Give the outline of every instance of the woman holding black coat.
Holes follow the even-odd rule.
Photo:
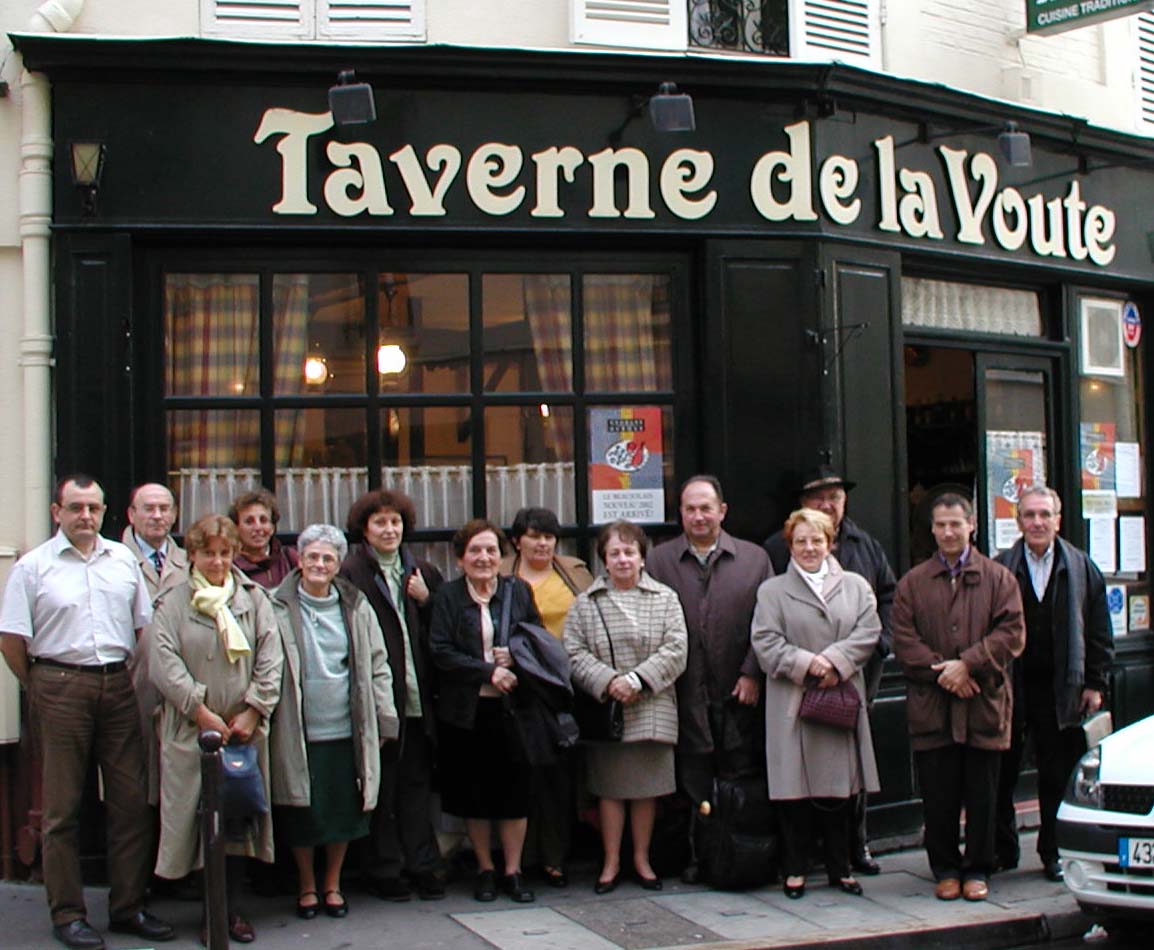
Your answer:
[[[474,519],[457,531],[451,542],[464,576],[443,584],[435,599],[430,634],[431,653],[440,673],[437,712],[439,722],[442,805],[446,812],[463,817],[479,865],[474,897],[481,902],[497,898],[497,880],[492,856],[491,823],[496,820],[504,859],[503,889],[515,902],[532,902],[536,897],[524,881],[521,864],[529,810],[531,771],[507,723],[502,697],[515,691],[519,685],[502,627],[506,615],[510,629],[521,621],[541,624],[530,586],[518,578],[498,575],[504,537],[499,527],[484,519]]]

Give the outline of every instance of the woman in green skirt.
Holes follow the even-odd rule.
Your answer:
[[[331,917],[344,917],[349,910],[339,880],[349,841],[366,836],[379,789],[380,746],[399,734],[385,644],[374,611],[358,588],[336,576],[348,546],[340,529],[324,524],[308,526],[298,537],[299,563],[272,596],[286,655],[281,703],[271,725],[272,793],[278,830],[292,849],[299,876],[297,916],[312,920],[322,908]],[[314,849],[323,846],[325,854],[323,882],[317,887]]]

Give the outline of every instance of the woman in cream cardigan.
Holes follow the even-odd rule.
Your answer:
[[[642,530],[630,522],[618,521],[603,528],[596,546],[607,573],[576,599],[565,621],[565,645],[571,659],[573,684],[598,699],[614,698],[624,704],[624,733],[621,742],[588,743],[587,754],[590,793],[598,797],[604,857],[595,892],[601,894],[615,890],[621,875],[620,849],[627,805],[629,801],[634,871],[641,887],[655,891],[662,886],[650,863],[649,850],[656,811],[656,797],[675,791],[674,750],[678,734],[678,716],[674,683],[685,669],[688,647],[684,615],[676,592],[642,572],[649,541]]]

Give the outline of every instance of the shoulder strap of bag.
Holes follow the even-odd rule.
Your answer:
[[[513,598],[513,591],[514,583],[511,578],[503,581],[499,581],[499,588],[503,587],[499,627],[495,638],[497,645],[507,646],[509,638],[511,621],[511,602]]]
[[[616,663],[614,650],[609,628],[602,609],[599,598],[595,596],[591,597],[599,615],[609,644],[611,659],[611,664],[616,670]]]

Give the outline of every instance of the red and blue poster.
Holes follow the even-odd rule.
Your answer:
[[[1115,423],[1089,423],[1083,422],[1080,427],[1081,437],[1081,480],[1083,490],[1115,490]]]
[[[662,433],[662,410],[659,406],[637,407],[593,408],[589,412],[590,463],[589,470],[593,523],[602,524],[622,519],[638,522],[662,522],[665,516]]]

